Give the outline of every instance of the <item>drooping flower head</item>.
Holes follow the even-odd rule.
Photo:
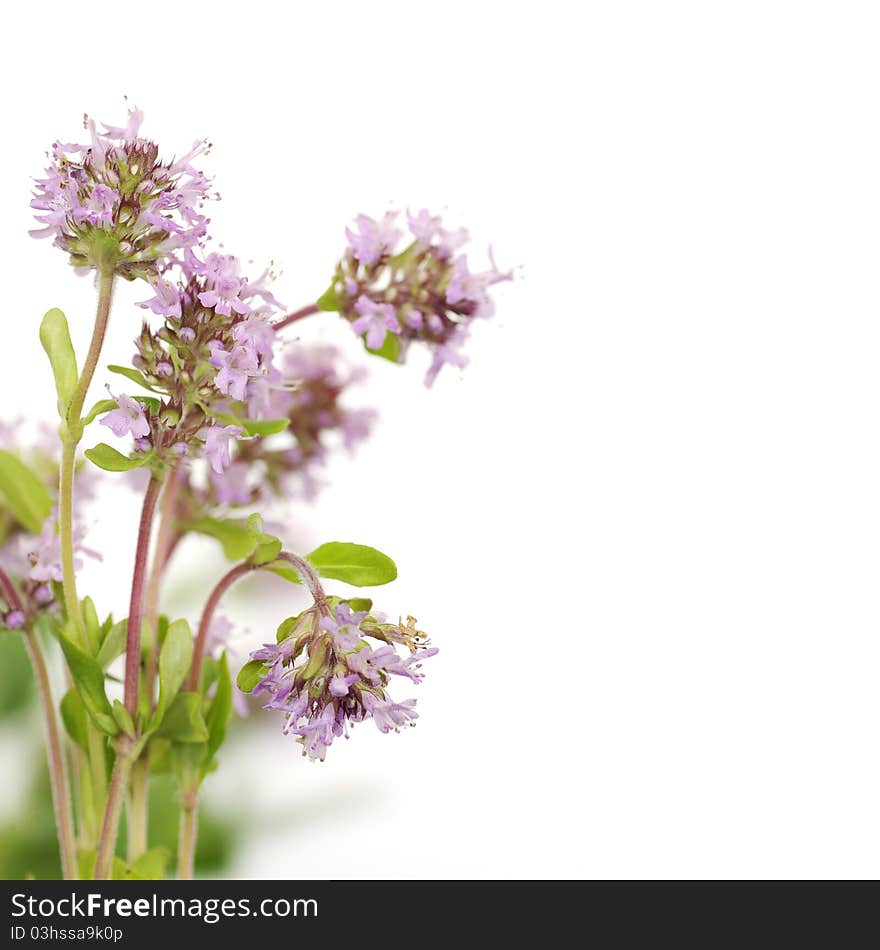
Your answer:
[[[430,385],[444,364],[462,366],[467,362],[462,350],[472,318],[492,316],[495,308],[488,291],[496,283],[512,279],[511,272],[500,272],[490,255],[490,268],[484,272],[471,271],[467,255],[458,252],[468,239],[467,231],[445,229],[441,218],[424,210],[406,215],[410,241],[399,243],[404,231],[397,225],[398,214],[390,212],[378,221],[361,214],[356,220],[356,229],[346,229],[348,249],[337,267],[332,286],[319,305],[324,309],[339,310],[369,349],[397,362],[404,360],[408,344],[418,341],[429,346],[433,361],[425,381]]]
[[[111,271],[128,279],[154,277],[165,269],[174,252],[200,244],[206,234],[207,220],[201,209],[208,196],[209,182],[191,163],[208,149],[207,142],[196,142],[187,154],[173,160],[160,159],[158,145],[139,136],[143,113],[133,108],[124,127],[104,126],[100,132],[93,120],[86,118],[85,125],[90,141],[86,144],[54,143],[45,177],[37,179],[32,205],[41,226],[30,233],[36,237],[52,237],[56,245],[68,253],[74,266]]]
[[[418,718],[415,698],[396,703],[386,690],[395,675],[416,684],[422,681],[421,662],[437,653],[410,617],[405,623],[391,624],[365,610],[354,610],[351,603],[332,597],[280,625],[276,643],[267,644],[251,654],[251,662],[243,669],[239,682],[256,696],[265,696],[265,708],[284,713],[284,733],[296,736],[308,758],[323,761],[333,740],[348,733],[348,726],[371,718],[381,732],[398,731]],[[397,651],[402,646],[409,654]]]

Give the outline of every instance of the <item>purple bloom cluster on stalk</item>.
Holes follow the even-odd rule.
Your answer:
[[[277,331],[320,310],[340,312],[371,352],[401,363],[411,343],[423,343],[432,355],[429,385],[444,365],[465,365],[462,347],[474,318],[492,315],[491,287],[512,277],[495,267],[473,271],[463,250],[468,238],[425,210],[374,219],[361,214],[346,232],[347,246],[330,288],[319,300],[289,314],[270,289],[272,273],[251,278],[241,260],[210,241],[204,208],[211,184],[193,165],[209,148],[197,141],[186,155],[168,160],[140,132],[143,115],[134,108],[124,126],[102,126],[86,118],[87,144],[53,144],[49,169],[37,182],[32,204],[40,225],[32,235],[51,238],[78,270],[95,270],[98,295],[91,341],[84,359],[77,359],[63,312],[47,312],[39,332],[54,374],[60,424],[49,460],[5,453],[0,478],[0,627],[26,630],[44,707],[50,772],[64,876],[77,878],[79,847],[94,852],[94,878],[113,877],[120,815],[127,810],[131,871],[148,855],[149,779],[169,742],[189,747],[176,770],[181,808],[178,877],[192,878],[200,784],[213,769],[233,702],[228,623],[215,612],[232,584],[262,568],[305,585],[313,605],[280,625],[276,642],[256,650],[237,676],[238,687],[262,697],[266,709],[282,712],[285,733],[296,737],[307,757],[317,761],[354,724],[369,719],[385,734],[416,721],[416,699],[395,700],[388,692],[395,677],[420,684],[422,662],[437,653],[411,617],[396,624],[371,611],[371,600],[327,597],[320,580],[327,576],[355,586],[379,586],[397,578],[396,564],[379,550],[351,542],[328,541],[304,557],[287,549],[258,511],[239,518],[222,509],[288,498],[302,485],[310,496],[317,484],[316,472],[336,443],[350,449],[369,433],[373,410],[348,408],[345,395],[363,373],[349,370],[334,347],[292,344],[281,357]],[[104,430],[133,441],[128,459],[103,443],[84,451],[97,468],[145,475],[126,621],[100,620],[96,605],[76,591],[86,535],[73,507],[84,495],[76,453],[86,427],[99,418]],[[222,575],[206,599],[195,640],[187,622],[164,617],[160,589],[173,553],[186,534],[199,531],[217,538],[235,565]],[[85,411],[111,315],[116,277],[144,280],[150,287],[138,304],[144,314],[131,365],[107,367],[150,395],[116,391]],[[77,781],[70,783],[44,661],[32,625],[36,619],[63,634],[73,704],[64,713],[84,707],[86,742],[77,718]],[[102,672],[124,647],[123,703],[109,701]],[[0,422],[0,444],[17,436]],[[77,823],[70,808],[71,789],[77,801]]]
[[[331,597],[326,605],[318,604],[279,627],[279,642],[266,645],[251,654],[252,661],[262,665],[262,674],[252,693],[266,696],[265,708],[280,711],[285,715],[284,733],[297,736],[305,756],[322,762],[335,737],[348,736],[348,726],[371,718],[381,732],[398,731],[418,718],[415,698],[396,703],[386,692],[392,676],[404,677],[415,684],[422,682],[421,663],[438,652],[415,626],[413,617],[404,624],[389,624],[365,611],[353,611],[349,604]],[[398,653],[398,645],[409,650],[409,656]]]
[[[116,435],[131,435],[139,452],[148,453],[160,460],[173,461],[183,456],[193,460],[201,451],[215,474],[220,475],[230,466],[232,443],[244,435],[244,428],[229,421],[261,418],[280,375],[273,362],[275,335],[271,319],[282,307],[268,288],[268,272],[251,282],[243,273],[240,261],[232,255],[211,252],[204,256],[190,248],[151,283],[154,295],[139,305],[162,318],[162,326],[155,330],[145,321],[135,344],[138,349],[132,361],[146,385],[162,398],[133,398],[125,394],[116,397],[117,407],[101,419]]]
[[[37,180],[32,204],[41,227],[31,232],[34,237],[52,237],[56,245],[69,254],[75,267],[111,270],[128,279],[157,276],[176,252],[198,245],[205,237],[208,222],[201,209],[208,196],[209,182],[191,163],[209,149],[205,141],[196,142],[186,154],[169,162],[160,159],[157,146],[139,135],[144,113],[133,108],[124,127],[105,126],[100,131],[93,120],[84,120],[90,141],[85,144],[53,143],[50,163],[43,178]]]
[[[472,271],[466,254],[458,253],[468,239],[467,231],[446,229],[441,218],[424,210],[406,215],[407,239],[401,243],[405,231],[398,225],[399,214],[391,211],[378,220],[362,214],[357,217],[354,228],[346,229],[348,248],[336,271],[331,289],[319,305],[338,310],[350,322],[355,333],[363,337],[368,348],[401,362],[410,343],[417,341],[429,345],[433,358],[425,381],[429,386],[446,363],[461,367],[468,361],[462,352],[472,318],[492,316],[495,307],[488,291],[494,284],[512,279],[511,272],[500,272],[489,254],[491,266],[487,271]]]

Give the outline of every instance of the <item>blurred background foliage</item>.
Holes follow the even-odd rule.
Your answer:
[[[11,806],[0,813],[0,879],[61,879],[61,872],[49,784],[42,743],[32,743],[26,756],[16,755],[17,768],[26,773],[16,775],[12,785],[25,790],[19,801],[11,800]],[[2,633],[0,637],[0,724],[4,727],[0,737],[0,743],[7,743],[10,736],[21,733],[43,735],[36,701],[32,674],[20,634]],[[225,820],[204,806],[200,814],[199,840],[196,856],[196,875],[219,877],[231,861],[238,838],[243,832],[240,815],[237,825]],[[173,779],[167,775],[159,775],[151,783],[150,815],[151,845],[165,847],[172,856],[176,853],[178,822],[177,793]],[[119,846],[119,854],[125,854],[125,824],[123,820]],[[174,859],[169,865],[169,875],[173,873]]]

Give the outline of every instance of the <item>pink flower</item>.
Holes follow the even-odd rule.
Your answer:
[[[494,314],[494,304],[488,294],[488,288],[497,283],[514,279],[512,273],[499,271],[491,257],[492,268],[488,271],[476,274],[470,273],[466,255],[460,255],[453,261],[451,277],[445,295],[447,303],[453,306],[464,303],[468,305],[470,315],[488,317]]]
[[[150,433],[150,426],[141,404],[127,395],[122,393],[114,397],[118,408],[109,412],[100,420],[101,424],[107,426],[116,435],[120,437],[130,434],[136,439],[147,437]]]
[[[252,496],[252,491],[248,484],[249,465],[241,462],[233,462],[221,473],[211,471],[210,476],[215,489],[217,500],[220,504],[231,505],[244,505],[250,503]]]
[[[218,369],[214,383],[220,392],[240,401],[245,399],[248,381],[258,373],[258,361],[256,353],[245,346],[237,345],[228,350],[219,341],[212,341],[209,346],[211,352],[210,363]]]
[[[231,462],[230,451],[230,443],[241,436],[243,430],[237,426],[219,426],[215,425],[203,431],[205,444],[204,451],[205,457],[209,462],[213,471],[221,475]]]
[[[381,348],[385,340],[388,331],[399,333],[401,329],[393,306],[387,303],[377,303],[362,294],[355,303],[355,311],[360,315],[352,324],[353,330],[359,335],[366,334],[366,343],[369,348],[375,350]]]
[[[259,356],[271,355],[275,341],[275,331],[271,324],[262,316],[252,314],[232,328],[232,335],[235,340],[244,347],[252,351]]]
[[[369,266],[377,262],[393,249],[401,234],[395,224],[397,212],[388,212],[378,221],[364,214],[357,215],[356,222],[358,233],[346,228],[346,236],[353,255],[360,263]]]
[[[160,278],[158,278],[150,284],[155,294],[151,299],[138,303],[138,306],[149,310],[158,315],[176,318],[181,318],[181,298],[179,290],[169,282]]]
[[[432,352],[432,361],[425,378],[425,386],[432,386],[443,366],[447,364],[462,368],[468,364],[468,358],[462,351],[462,347],[466,341],[467,335],[465,329],[459,329],[448,341],[435,347]]]
[[[199,270],[205,281],[206,290],[198,295],[203,306],[214,308],[220,315],[229,316],[233,310],[242,315],[249,313],[249,307],[239,297],[246,282],[240,273],[240,262],[232,255],[224,255],[216,253],[210,253]]]

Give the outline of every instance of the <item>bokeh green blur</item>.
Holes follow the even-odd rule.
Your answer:
[[[29,743],[25,753],[17,746],[11,750],[9,737],[16,734],[42,735],[32,673],[20,635],[6,632],[0,635],[0,772],[7,791],[17,791],[11,808],[0,811],[0,879],[61,879],[61,871],[43,742]],[[240,821],[235,826],[204,806],[200,812],[199,835],[196,857],[196,875],[219,877],[231,861],[241,829]],[[177,791],[171,776],[157,776],[151,783],[150,815],[151,845],[167,848],[170,858],[168,868],[174,869],[178,823]],[[125,825],[123,821],[118,853],[125,854]]]

